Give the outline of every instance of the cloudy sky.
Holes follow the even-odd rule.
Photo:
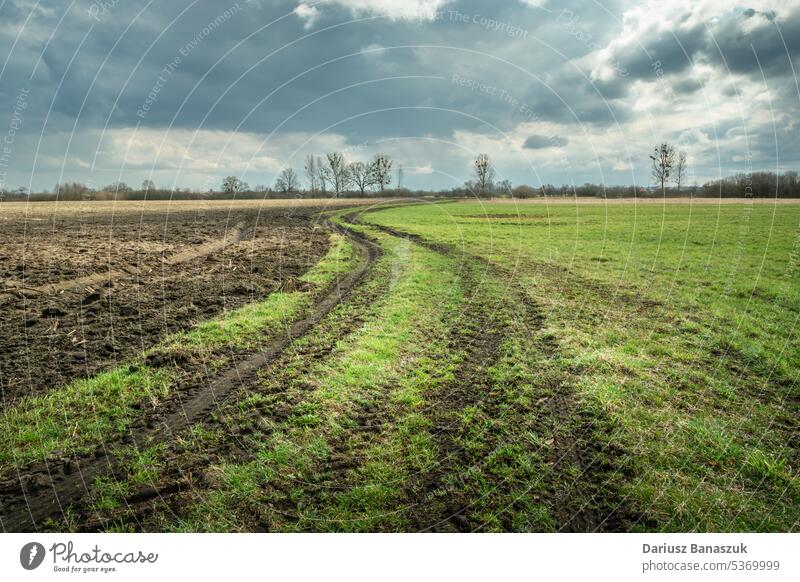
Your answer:
[[[97,187],[119,180],[135,185],[150,177],[159,185],[201,188],[218,187],[221,177],[234,173],[253,184],[271,184],[283,166],[301,170],[306,154],[342,150],[350,160],[366,159],[380,150],[404,165],[405,187],[448,189],[470,178],[470,162],[480,151],[490,154],[499,176],[518,184],[564,183],[651,184],[647,155],[655,143],[667,139],[689,154],[691,183],[754,169],[800,169],[800,94],[796,72],[800,65],[800,0],[656,0],[329,0],[320,2],[289,0],[0,0],[0,187],[51,189],[56,182],[79,180]]]

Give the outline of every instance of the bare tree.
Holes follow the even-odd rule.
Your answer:
[[[673,147],[665,142],[654,147],[654,150],[650,157],[652,164],[651,172],[654,179],[661,187],[662,193],[665,193],[665,184],[669,180],[674,163],[675,152]]]
[[[287,168],[284,172],[284,177],[287,183],[288,188],[290,192],[299,191],[301,190],[300,178],[296,172],[291,168]]]
[[[141,190],[148,192],[156,189],[156,186],[154,182],[150,179],[144,179],[141,185]]]
[[[249,185],[245,182],[241,180],[234,176],[229,176],[223,179],[222,186],[222,191],[229,194],[234,193],[244,192],[249,189]]]
[[[376,183],[375,176],[370,166],[362,162],[355,162],[349,165],[349,176],[351,181],[359,190],[362,195],[364,195],[366,191]]]
[[[294,192],[299,189],[299,180],[295,171],[291,168],[287,168],[282,171],[275,184],[275,189],[283,193]]]
[[[480,193],[486,192],[492,185],[494,177],[494,170],[487,154],[480,154],[476,159],[474,163],[474,168],[476,179],[476,184]]]
[[[121,193],[128,193],[133,190],[126,182],[118,181],[105,186],[100,189],[100,191],[105,192],[118,194]]]
[[[316,159],[313,155],[309,155],[306,159],[305,165],[304,167],[308,182],[310,191],[313,192],[317,192],[319,185],[319,177],[316,163]]]
[[[328,165],[326,173],[328,177],[328,181],[332,184],[336,193],[339,194],[346,190],[349,182],[348,167],[344,155],[339,152],[327,153],[327,161]]]
[[[370,165],[370,170],[373,176],[374,184],[378,185],[382,193],[391,182],[391,173],[393,162],[386,154],[376,154]]]
[[[315,165],[317,174],[317,183],[320,190],[324,193],[327,191],[328,178],[328,174],[326,166],[324,161],[321,157],[317,157],[315,161]]]
[[[674,179],[678,191],[680,192],[682,184],[686,176],[687,166],[687,155],[685,151],[678,151],[674,167]]]
[[[57,183],[54,188],[54,192],[57,197],[63,200],[80,200],[88,196],[93,191],[87,185],[77,182],[67,182],[65,183]]]

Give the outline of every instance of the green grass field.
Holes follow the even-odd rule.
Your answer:
[[[567,378],[581,415],[592,416],[607,427],[590,448],[602,459],[612,449],[611,470],[624,503],[637,517],[635,529],[679,530],[785,530],[796,528],[800,514],[800,480],[798,476],[798,410],[800,358],[798,323],[800,311],[800,205],[742,204],[705,204],[455,204],[401,208],[368,215],[369,221],[451,245],[468,260],[472,254],[502,266],[508,277],[519,283],[544,314],[543,331],[555,343],[555,358],[533,372],[531,383],[543,382],[553,366]]]

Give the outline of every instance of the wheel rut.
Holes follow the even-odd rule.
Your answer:
[[[573,388],[574,378],[558,369],[559,346],[551,336],[542,333],[545,318],[540,307],[508,270],[493,262],[442,243],[430,241],[421,236],[385,226],[361,222],[360,213],[351,213],[346,218],[353,223],[366,225],[396,237],[407,239],[430,250],[482,266],[487,274],[498,276],[509,282],[508,289],[523,307],[522,312],[514,314],[517,323],[525,326],[538,352],[553,365],[554,372],[544,376],[541,397],[534,419],[535,430],[542,432],[551,444],[547,457],[550,468],[548,479],[548,503],[558,531],[571,532],[621,531],[630,520],[620,508],[625,504],[622,496],[614,490],[599,491],[597,486],[607,486],[612,467],[599,461],[597,446],[592,441],[592,434],[597,428],[594,422],[580,413]],[[497,360],[504,331],[497,323],[498,315],[480,304],[479,293],[471,293],[468,297],[474,322],[464,331],[454,333],[453,348],[465,350],[465,361],[458,371],[454,382],[433,396],[431,416],[442,454],[439,467],[415,486],[422,491],[423,499],[440,500],[433,506],[420,505],[411,515],[417,529],[436,531],[474,531],[482,527],[469,519],[471,501],[460,497],[456,487],[448,487],[445,480],[453,467],[471,467],[482,459],[471,459],[459,444],[454,423],[446,420],[452,410],[475,405],[482,405],[489,415],[498,403],[492,400],[492,384],[484,371]],[[475,275],[464,269],[468,289],[475,285]]]
[[[313,337],[307,335],[294,342],[276,358],[258,371],[258,383],[248,383],[248,389],[231,395],[220,407],[225,421],[226,442],[199,458],[191,451],[183,451],[178,447],[168,453],[169,460],[158,482],[166,485],[148,486],[125,500],[125,510],[92,522],[86,529],[93,531],[106,529],[110,525],[123,525],[137,531],[159,530],[154,524],[165,514],[179,514],[197,492],[213,486],[202,476],[210,464],[245,463],[253,460],[261,437],[253,437],[254,433],[270,432],[289,421],[296,406],[302,403],[314,387],[302,382],[302,371],[332,355],[342,341],[361,328],[371,315],[371,308],[388,290],[391,281],[388,273],[384,276],[373,269],[341,305],[343,312],[338,314],[330,313],[316,326]],[[312,496],[326,488],[337,487],[345,473],[359,463],[353,458],[354,449],[348,447],[346,456],[342,452],[344,444],[335,443],[328,463],[322,468],[319,479],[303,484]],[[380,420],[377,409],[366,407],[356,421],[363,430],[372,430]],[[296,520],[297,507],[287,500],[275,500],[275,508],[288,521]],[[263,396],[263,401],[249,406],[246,411],[238,409],[236,403],[249,395]],[[269,531],[272,525],[259,516],[253,516],[252,528],[256,531]],[[296,362],[304,362],[301,371],[296,368]]]
[[[488,371],[500,357],[504,332],[497,312],[503,305],[492,304],[481,292],[481,278],[485,275],[486,265],[446,245],[429,241],[419,236],[386,227],[369,224],[387,234],[411,241],[427,249],[450,258],[461,259],[459,275],[465,293],[464,302],[466,309],[454,326],[448,341],[449,352],[462,352],[463,359],[455,372],[454,378],[428,395],[430,402],[426,415],[431,423],[431,428],[439,453],[434,470],[413,475],[410,480],[408,496],[412,501],[407,510],[412,529],[416,531],[467,532],[479,529],[480,523],[470,519],[470,500],[458,491],[452,480],[460,468],[474,466],[482,462],[463,447],[462,426],[456,414],[469,407],[476,407],[489,411],[495,406],[492,382]],[[363,224],[354,212],[345,218],[352,223]]]

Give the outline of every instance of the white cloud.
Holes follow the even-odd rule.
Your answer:
[[[259,135],[243,133],[235,134],[222,131],[173,129],[169,131],[160,129],[125,129],[108,130],[104,135],[102,151],[106,155],[98,162],[102,164],[122,161],[128,168],[148,168],[154,165],[158,168],[202,172],[219,172],[227,169],[242,171],[247,169],[267,171],[274,171],[281,168],[281,162],[268,154]]]
[[[355,18],[366,15],[382,16],[394,20],[417,21],[431,21],[436,19],[438,11],[451,0],[330,0],[319,6],[330,5],[336,5],[348,9]],[[293,11],[304,23],[304,28],[308,30],[314,27],[322,12],[316,6],[301,2]]]
[[[386,48],[381,45],[376,43],[374,43],[362,48],[362,53],[367,57],[376,57],[382,55]]]
[[[211,130],[139,128],[112,128],[104,133],[92,132],[71,148],[70,156],[65,165],[63,154],[50,155],[40,167],[44,171],[66,171],[64,179],[101,184],[117,180],[121,172],[123,180],[135,184],[152,172],[159,184],[175,183],[181,186],[204,187],[209,181],[215,185],[219,177],[232,174],[242,177],[254,185],[260,183],[271,184],[279,171],[286,167],[293,167],[300,173],[306,154],[345,150],[347,146],[346,138],[338,134],[317,135],[305,133],[278,134],[266,141],[266,135],[253,133]],[[62,147],[69,135],[55,136]]]
[[[312,28],[320,16],[320,12],[317,7],[304,3],[302,3],[297,6],[293,12],[296,15],[304,22],[304,29],[308,30]]]
[[[331,0],[326,4],[334,4],[349,9],[354,16],[371,15],[384,16],[394,20],[424,20],[431,21],[435,19],[438,11],[452,0]],[[298,8],[305,5],[301,4]]]
[[[434,169],[430,163],[420,166],[414,166],[406,168],[409,173],[417,175],[430,175],[434,173]]]

